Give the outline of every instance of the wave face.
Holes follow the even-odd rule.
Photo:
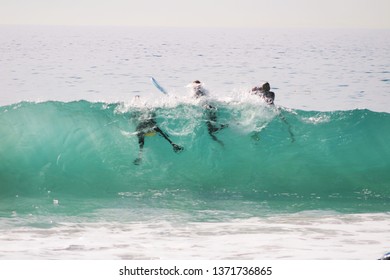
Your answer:
[[[223,144],[212,139],[207,130],[207,111],[201,106],[190,104],[181,104],[153,108],[159,127],[168,134],[171,140],[185,149],[181,153],[175,153],[169,143],[161,136],[146,137],[140,165],[133,164],[139,153],[138,139],[135,133],[140,114],[146,108],[127,106],[119,103],[109,104],[81,101],[66,103],[49,101],[42,103],[21,103],[0,108],[0,193],[2,197],[15,196],[40,196],[49,193],[76,195],[80,197],[106,197],[146,192],[148,190],[179,190],[190,196],[202,195],[217,199],[235,196],[251,200],[303,200],[323,198],[330,201],[375,201],[387,206],[390,198],[390,114],[361,110],[326,112],[291,110],[261,106],[250,102],[218,103],[218,124],[229,125],[214,134]]]

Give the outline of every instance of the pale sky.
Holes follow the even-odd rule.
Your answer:
[[[390,28],[390,0],[45,0],[44,0],[0,0],[0,24],[33,24],[56,25],[115,25],[138,26],[157,26],[164,27],[168,26],[197,27],[274,27],[351,28]]]

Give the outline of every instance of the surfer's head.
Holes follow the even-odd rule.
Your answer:
[[[390,252],[387,253],[380,258],[379,260],[390,260]]]
[[[265,92],[271,91],[270,90],[270,84],[267,82],[265,83],[260,87],[260,91]]]
[[[199,80],[196,80],[194,81],[187,86],[189,87],[196,91],[197,90],[202,89],[203,85],[202,84]]]
[[[192,85],[193,88],[199,88],[203,85],[202,84],[199,80],[194,80],[196,81],[193,81],[191,85]]]

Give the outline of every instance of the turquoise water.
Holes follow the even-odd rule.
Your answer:
[[[153,107],[159,127],[169,135],[171,140],[185,148],[181,153],[175,153],[169,143],[159,136],[146,137],[142,163],[136,166],[133,162],[139,151],[136,129],[139,113],[147,109],[119,103],[106,104],[77,101],[68,103],[50,101],[41,103],[30,103],[26,102],[0,107],[0,172],[1,184],[0,191],[3,202],[3,215],[11,215],[12,211],[30,212],[32,203],[23,203],[23,199],[34,199],[34,205],[47,206],[42,213],[54,211],[77,213],[107,207],[132,209],[140,206],[153,209],[180,209],[185,212],[211,208],[222,209],[234,209],[254,215],[266,212],[313,210],[334,210],[352,213],[388,211],[390,197],[390,129],[390,114],[361,110],[327,112],[290,110],[245,102],[236,103],[218,102],[218,122],[229,126],[215,134],[224,145],[213,140],[208,133],[206,124],[207,116],[202,106],[180,103],[173,106]],[[54,208],[51,202],[56,200],[69,207]]]

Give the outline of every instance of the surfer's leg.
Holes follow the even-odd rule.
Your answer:
[[[172,145],[173,149],[175,152],[179,152],[183,150],[183,147],[180,146],[172,142],[169,138],[167,134],[163,132],[160,128],[156,126],[156,127],[153,129],[157,132],[164,138]]]
[[[154,130],[158,133],[164,138],[172,145],[174,143],[169,139],[168,135],[163,132],[160,128],[156,126],[155,128],[154,126]]]
[[[288,131],[290,135],[291,141],[292,143],[295,142],[295,137],[292,131],[292,127],[291,126],[288,122],[283,114],[279,111],[279,116],[282,121],[287,125]]]
[[[138,165],[139,164],[141,163],[142,159],[142,154],[144,145],[144,141],[145,137],[144,138],[144,133],[139,132],[137,135],[138,139],[139,147],[139,151],[138,158],[134,160],[134,164]]]
[[[219,130],[220,129],[218,129],[213,125],[211,121],[207,121],[206,124],[207,122],[208,131],[210,136],[213,140],[217,142],[221,145],[224,146],[224,143],[215,136],[214,133]]]

